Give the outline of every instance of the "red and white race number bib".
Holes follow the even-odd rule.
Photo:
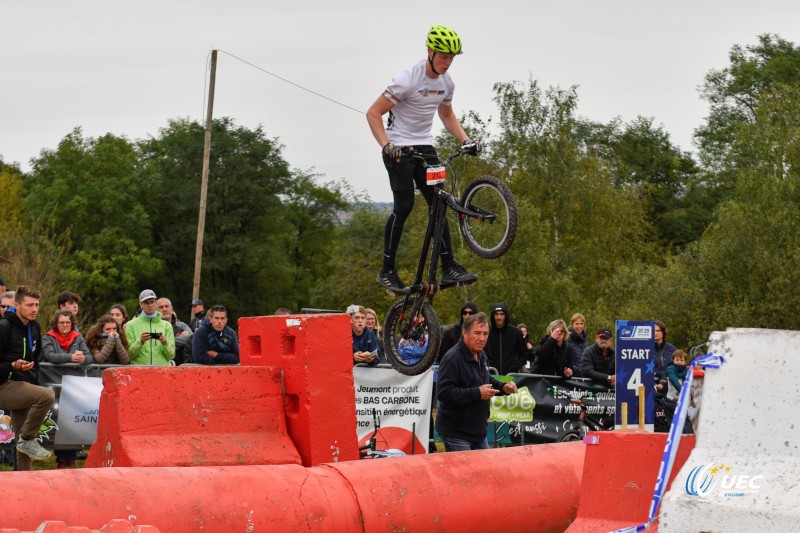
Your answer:
[[[446,170],[444,166],[439,166],[435,167],[431,167],[427,168],[427,185],[433,185],[437,184],[442,183],[446,180]]]

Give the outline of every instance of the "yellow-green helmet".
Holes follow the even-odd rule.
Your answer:
[[[427,34],[426,46],[435,52],[446,53],[457,55],[462,53],[462,45],[461,40],[457,33],[453,30],[440,25],[433,25]]]

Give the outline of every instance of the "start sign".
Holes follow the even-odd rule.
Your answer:
[[[644,386],[644,428],[649,431],[654,431],[654,364],[654,355],[655,349],[653,321],[637,321],[617,320],[616,325],[616,359],[615,364],[616,386],[616,406],[615,425],[617,429],[621,428],[621,405],[627,402],[628,425],[635,427],[639,425],[640,400],[638,394],[640,386]]]

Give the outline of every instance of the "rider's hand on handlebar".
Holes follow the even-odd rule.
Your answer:
[[[464,147],[464,152],[470,155],[475,156],[482,152],[483,147],[480,141],[476,141],[471,139],[467,139],[462,142],[462,146]]]
[[[393,159],[396,161],[400,160],[402,153],[402,147],[396,146],[390,142],[385,145],[382,150],[384,155]]]

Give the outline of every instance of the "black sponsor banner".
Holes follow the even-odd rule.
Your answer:
[[[613,390],[583,378],[566,379],[555,376],[547,376],[527,374],[512,375],[523,397],[532,397],[534,401],[511,401],[506,403],[503,396],[493,398],[490,413],[489,441],[511,444],[527,444],[560,442],[567,434],[576,435],[581,425],[580,420],[582,408],[570,400],[574,399],[583,401],[587,415],[612,427],[615,410],[615,395]]]

